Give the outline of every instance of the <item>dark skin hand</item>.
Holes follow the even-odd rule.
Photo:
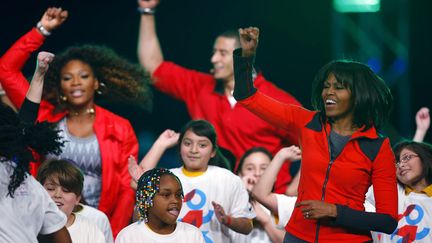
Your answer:
[[[335,218],[337,215],[337,209],[335,204],[332,204],[317,200],[307,200],[297,203],[295,207],[300,207],[302,212],[305,219],[315,219],[313,220],[330,217]]]

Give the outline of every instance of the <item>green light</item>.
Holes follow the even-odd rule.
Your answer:
[[[380,0],[333,0],[333,5],[334,9],[338,12],[376,12],[380,10]]]

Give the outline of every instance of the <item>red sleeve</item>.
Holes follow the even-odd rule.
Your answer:
[[[387,214],[391,216],[397,220],[398,201],[397,188],[396,172],[395,163],[395,158],[390,145],[389,139],[386,139],[381,147],[381,149],[378,154],[377,157],[373,163],[372,172],[372,183],[374,190],[375,204],[376,208],[376,212],[381,213]]]
[[[243,100],[239,101],[239,103],[246,107],[250,111],[268,122],[274,126],[288,130],[293,129],[298,130],[311,120],[315,112],[309,111],[301,107],[295,105],[285,104],[274,99],[264,94],[258,90],[255,94]]]
[[[186,103],[186,106],[189,107],[193,106],[201,90],[210,87],[214,87],[215,83],[214,79],[211,75],[193,70],[187,69],[171,62],[163,62],[155,71],[153,74],[154,84],[156,88],[162,92],[167,94]]]
[[[6,52],[0,59],[0,81],[4,89],[14,105],[18,108],[20,108],[24,100],[26,94],[29,87],[29,83],[22,73],[21,70],[24,65],[34,51],[38,49],[43,43],[45,38],[34,28],[16,41]]]
[[[267,95],[281,102],[286,104],[290,104],[299,106],[303,106],[302,105],[294,96],[278,87],[264,78],[263,75],[259,74],[254,82],[254,86],[260,91],[266,95]]]
[[[132,127],[129,122],[127,122],[128,126],[124,134],[124,141],[122,145],[122,151],[118,151],[121,153],[121,171],[119,171],[121,182],[120,189],[117,200],[117,204],[114,208],[110,220],[112,231],[115,238],[119,232],[130,223],[131,218],[133,211],[135,200],[135,193],[130,185],[131,181],[131,178],[128,172],[128,159],[129,155],[133,155],[136,159],[138,155],[138,142],[135,134]]]

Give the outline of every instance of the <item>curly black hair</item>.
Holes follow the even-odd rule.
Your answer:
[[[60,99],[61,92],[60,81],[60,76],[61,70],[69,61],[78,60],[90,66],[100,83],[101,96],[114,101],[129,103],[134,103],[145,109],[150,111],[152,106],[152,93],[149,84],[150,78],[139,64],[134,64],[119,56],[111,49],[104,46],[87,45],[75,46],[70,47],[63,52],[57,55],[51,64],[45,78],[45,84],[43,98],[53,104],[59,109],[65,108]]]
[[[12,161],[16,164],[8,187],[8,193],[12,198],[15,191],[21,184],[27,176],[30,161],[34,160],[32,150],[42,155],[50,153],[57,155],[61,153],[63,142],[54,125],[46,122],[33,124],[21,121],[18,115],[9,107],[2,103],[0,106],[0,162]]]

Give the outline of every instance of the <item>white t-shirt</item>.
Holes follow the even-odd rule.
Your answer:
[[[240,178],[228,170],[214,166],[208,166],[208,170],[198,177],[188,177],[182,171],[182,167],[170,169],[181,181],[183,188],[185,198],[178,220],[184,222],[192,224],[200,229],[207,243],[213,242],[218,243],[224,243],[231,242],[230,228],[220,224],[215,215],[212,200],[219,204],[224,208],[226,214],[228,214],[232,217],[245,217],[251,219],[255,217],[254,213],[249,211],[248,206],[248,201],[249,197],[244,185]]]
[[[98,227],[101,230],[105,237],[106,242],[109,243],[113,243],[114,241],[112,232],[108,217],[101,211],[97,209],[87,205],[79,204],[82,208],[82,210],[75,212],[75,214],[79,214],[83,216]]]
[[[204,239],[200,230],[194,226],[186,223],[178,222],[175,230],[170,234],[165,235],[156,233],[151,230],[144,222],[139,221],[132,224],[126,227],[120,231],[116,238],[115,243],[136,243],[140,242],[151,243],[159,243],[163,242],[170,243],[205,243]]]
[[[271,243],[271,240],[266,231],[261,227],[256,227],[256,225],[255,224],[251,232],[247,235],[242,234],[237,232],[231,231],[232,237],[231,236],[232,242],[238,243],[237,242],[242,243],[240,242],[249,243]],[[267,215],[273,219],[273,215],[271,215],[270,211],[266,208],[260,204],[258,205],[265,211]],[[249,203],[249,209],[253,211],[253,206]]]
[[[297,198],[296,196],[289,196],[282,194],[275,194],[277,199],[278,211],[278,218],[277,222],[275,222],[277,228],[282,229],[284,229],[290,218],[294,209]]]
[[[72,225],[67,228],[71,237],[73,243],[105,243],[105,239],[104,235],[100,229],[98,227],[83,216],[79,214],[75,214],[75,220]]]
[[[267,208],[260,204],[259,205],[269,216],[272,223],[276,228],[276,229],[285,231],[284,227],[290,219],[293,209],[294,211],[295,203],[298,197],[292,196],[287,196],[283,194],[273,194],[276,196],[278,207],[278,215],[276,216],[272,213]],[[254,227],[252,231],[247,235],[243,235],[238,233],[234,233],[235,240],[232,242],[262,243],[270,243],[271,241],[270,237],[264,229],[260,227]],[[251,209],[252,207],[250,204],[249,206]]]
[[[13,162],[0,162],[0,238],[0,242],[37,242],[37,234],[51,234],[61,229],[66,223],[66,216],[59,210],[57,206],[40,183],[35,180],[32,176],[28,174],[24,181],[15,191],[14,198],[7,196],[10,177],[13,172]]]
[[[407,195],[405,194],[405,190],[402,186],[398,184],[398,214],[399,218],[397,229],[391,234],[387,234],[376,232],[372,232],[372,236],[375,242],[386,243],[395,242],[393,243],[405,242],[409,243],[413,242],[418,243],[432,243],[432,197],[429,197],[425,194],[412,192]],[[372,188],[368,191],[366,199],[372,205],[376,205],[373,196],[373,190]]]

